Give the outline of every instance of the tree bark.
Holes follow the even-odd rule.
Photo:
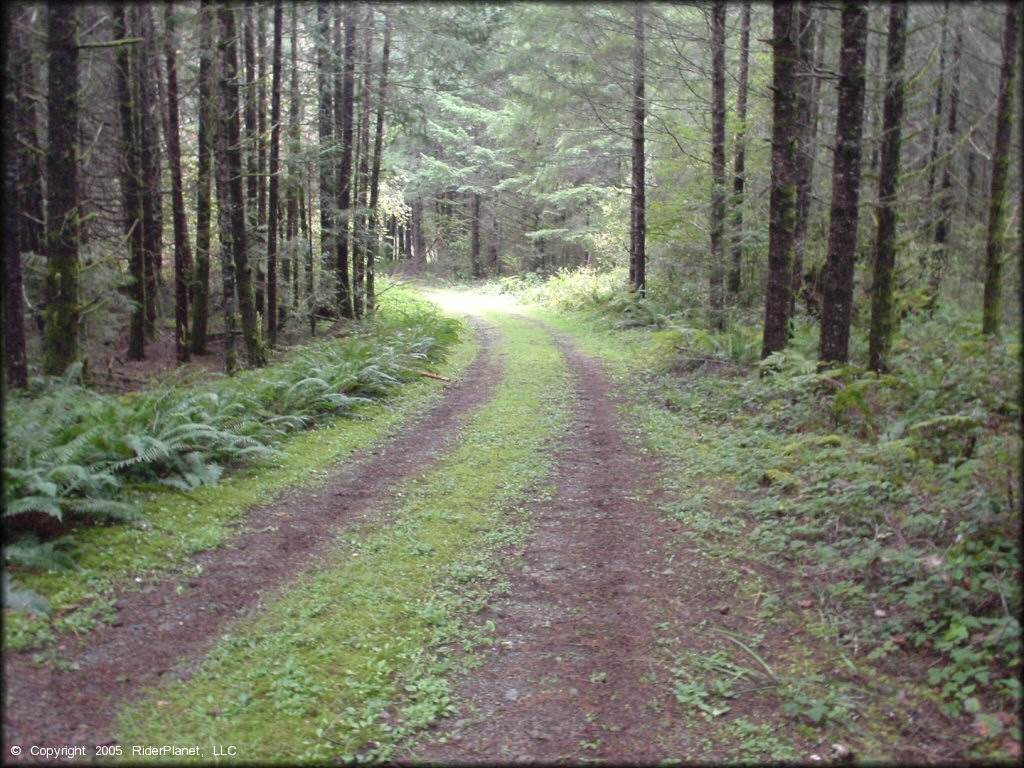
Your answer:
[[[1010,142],[1013,117],[1013,97],[1016,74],[1019,16],[1019,6],[1008,4],[1006,14],[1003,44],[1003,59],[1000,76],[996,123],[996,136],[994,145],[987,229],[982,328],[983,334],[999,336],[1002,318],[1001,301],[1004,232],[1006,221],[1006,200],[1010,161]]]
[[[374,12],[372,7],[368,7],[364,29],[365,44],[363,48],[362,74],[360,80],[360,115],[358,141],[358,161],[354,189],[353,201],[356,212],[353,219],[352,264],[352,289],[353,312],[356,318],[363,317],[365,298],[365,262],[367,243],[367,218],[369,175],[369,118],[371,110],[370,97],[372,79],[371,74],[371,59],[374,24]]]
[[[256,144],[257,168],[256,227],[254,233],[258,248],[255,267],[256,279],[256,299],[257,311],[261,313],[263,324],[268,322],[266,307],[268,271],[266,249],[269,237],[267,212],[268,195],[267,87],[266,24],[265,4],[259,2],[256,6],[256,45],[255,49],[257,76],[256,90],[257,138]]]
[[[144,42],[136,47],[137,59],[133,77],[137,82],[139,100],[135,108],[139,116],[142,171],[141,197],[142,201],[142,229],[146,291],[145,296],[145,328],[147,339],[156,339],[156,320],[159,313],[159,292],[162,258],[162,202],[160,192],[160,133],[159,124],[153,113],[156,103],[153,83],[155,71],[155,53],[152,49],[152,20],[151,8],[147,6],[138,6],[133,9],[138,15],[139,26]]]
[[[245,77],[245,85],[241,92],[243,97],[244,131],[243,153],[245,172],[245,199],[247,246],[251,253],[247,255],[253,280],[255,312],[262,314],[264,294],[262,284],[263,278],[259,245],[258,199],[259,195],[259,141],[257,111],[257,87],[254,19],[252,5],[246,3],[242,11],[243,60]]]
[[[267,246],[267,304],[268,340],[271,347],[276,345],[278,325],[277,252],[279,209],[278,190],[281,95],[283,11],[281,0],[276,0],[274,7],[271,102],[271,131],[269,165],[269,198]]]
[[[385,9],[384,14],[385,25],[381,57],[381,70],[378,88],[377,108],[374,141],[373,161],[371,170],[368,230],[368,245],[366,255],[366,311],[369,315],[375,310],[376,303],[375,284],[375,266],[377,247],[376,231],[379,219],[378,211],[380,174],[385,112],[388,84],[388,75],[392,26],[391,17]]]
[[[349,225],[352,196],[354,112],[354,77],[357,24],[355,10],[347,3],[343,9],[344,33],[344,55],[342,77],[342,100],[340,113],[337,117],[341,140],[342,155],[337,178],[337,205],[339,212],[339,220],[337,238],[337,257],[338,299],[340,311],[343,317],[351,318],[355,316],[354,299],[349,268]],[[351,272],[355,272],[355,253]]]
[[[175,347],[178,361],[184,363],[190,360],[190,345],[188,335],[188,325],[189,277],[192,271],[192,256],[183,195],[179,130],[178,94],[174,11],[174,7],[168,3],[165,7],[165,47],[168,111],[167,149],[171,175],[173,220],[175,251],[174,271],[175,275]]]
[[[129,278],[129,294],[132,304],[129,326],[129,339],[127,355],[128,360],[141,360],[145,358],[146,287],[145,276],[145,246],[143,236],[142,184],[143,180],[138,89],[134,63],[138,61],[137,53],[127,44],[118,47],[115,54],[115,73],[121,122],[120,150],[125,162],[121,169],[121,184],[123,203],[124,227],[128,250]],[[113,34],[117,40],[129,37],[124,3],[116,3],[113,9]]]
[[[893,301],[897,218],[897,186],[901,169],[902,123],[904,107],[904,88],[903,71],[906,43],[907,6],[905,2],[891,2],[887,47],[887,65],[886,86],[883,109],[883,131],[881,151],[877,215],[878,223],[875,251],[871,325],[869,340],[869,368],[877,372],[887,371],[894,329]]]
[[[939,153],[940,141],[942,129],[943,99],[945,83],[945,64],[948,23],[950,11],[949,0],[945,1],[943,8],[939,49],[938,80],[934,105],[933,120],[928,166],[928,180],[926,200],[927,204],[931,206],[934,192]]]
[[[423,214],[423,202],[421,197],[416,197],[411,204],[410,240],[411,240],[413,258],[418,262],[422,264],[426,264],[426,254],[425,235],[422,224]]]
[[[470,222],[471,236],[470,265],[471,265],[471,273],[474,278],[478,278],[482,277],[480,249],[480,194],[475,192],[471,194]]]
[[[788,345],[792,258],[796,205],[797,155],[793,140],[796,124],[796,71],[798,51],[798,15],[794,4],[778,3],[773,6],[773,113],[768,272],[765,321],[763,334],[762,357],[766,357]]]
[[[710,236],[711,262],[709,291],[710,301],[710,324],[713,329],[725,330],[725,284],[726,258],[724,248],[724,236],[726,212],[725,169],[725,124],[726,118],[725,95],[725,25],[726,7],[724,2],[719,1],[712,4],[711,36],[712,70],[712,147],[711,156],[712,182]]]
[[[817,78],[815,71],[815,21],[811,4],[805,0],[799,4],[799,61],[796,92],[797,96],[798,134],[796,213],[794,225],[794,243],[789,316],[791,322],[795,312],[795,300],[803,282],[803,265],[805,259],[816,147],[818,108]]]
[[[76,9],[51,0],[46,7],[48,73],[47,100],[48,118],[46,168],[47,205],[46,210],[46,240],[47,262],[45,286],[46,303],[44,341],[45,345],[43,369],[45,374],[59,376],[79,358],[79,217],[77,155],[79,100],[78,88],[79,52],[76,38],[78,25]]]
[[[219,45],[221,56],[221,129],[224,137],[220,143],[222,152],[220,160],[222,177],[226,183],[227,222],[228,232],[222,231],[222,245],[232,256],[242,335],[248,366],[257,367],[264,365],[264,354],[260,340],[254,301],[251,268],[248,258],[245,196],[243,190],[242,152],[240,131],[239,74],[234,10],[220,6],[217,11],[221,21],[222,38]]]
[[[737,94],[737,108],[738,128],[735,138],[735,155],[733,173],[732,244],[731,252],[732,257],[727,282],[727,289],[733,297],[737,297],[742,288],[743,237],[743,207],[745,192],[745,159],[749,56],[749,47],[751,11],[750,2],[746,0],[743,4],[741,21],[738,90]]]
[[[10,62],[10,81],[14,102],[6,114],[12,115],[16,126],[15,150],[17,171],[16,222],[15,230],[21,254],[32,253],[43,255],[45,251],[44,174],[39,123],[34,95],[38,92],[35,59],[32,48],[20,44],[21,34],[12,29],[8,43]],[[17,25],[28,24],[27,6],[14,4],[12,22]]]
[[[857,241],[860,176],[865,90],[865,67],[868,15],[866,6],[862,3],[844,2],[842,12],[842,40],[837,118],[836,145],[834,155],[828,258],[823,277],[824,303],[822,314],[819,359],[823,363],[847,363],[852,310],[854,265]]]
[[[633,291],[640,297],[646,296],[646,261],[645,244],[646,240],[645,195],[645,145],[644,126],[646,109],[645,96],[645,33],[644,6],[642,2],[634,4],[634,44],[632,70],[633,78],[632,157],[631,210],[631,271]]]
[[[300,142],[301,138],[299,125],[300,101],[298,82],[298,37],[297,28],[298,6],[294,3],[291,8],[290,49],[290,69],[288,134],[289,140],[289,150],[286,202],[286,230],[289,243],[289,261],[292,281],[291,300],[292,309],[297,312],[299,299],[299,261],[296,241],[299,231],[298,201],[301,193],[300,169],[296,157],[301,149]],[[286,319],[285,303],[281,301],[281,323]],[[282,275],[287,278],[287,272]]]
[[[928,283],[932,306],[937,302],[941,288],[942,276],[948,262],[948,247],[954,198],[952,184],[954,153],[957,140],[957,131],[960,84],[960,66],[963,26],[958,29],[952,53],[948,120],[945,147],[946,152],[941,179],[931,264]]]
[[[195,268],[192,298],[192,352],[197,355],[206,355],[209,315],[210,288],[209,284],[213,172],[212,163],[212,147],[215,116],[215,106],[213,88],[213,16],[208,0],[201,0],[199,11],[200,50],[198,91],[199,104],[198,108],[196,234]]]
[[[27,388],[28,382],[25,332],[24,327],[24,300],[21,261],[22,246],[17,219],[19,215],[18,152],[15,138],[19,127],[6,122],[3,139],[3,173],[2,206],[3,250],[3,361],[7,385],[12,388]],[[10,44],[14,36],[13,23],[21,8],[7,6],[3,9],[5,38],[3,72],[12,74],[12,59],[24,53]],[[17,109],[17,102],[12,103],[18,92],[18,84],[12,83],[3,91],[4,105],[3,114],[7,116]]]

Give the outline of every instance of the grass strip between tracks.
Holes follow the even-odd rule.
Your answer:
[[[381,520],[358,533],[349,532],[319,567],[309,570],[272,599],[255,619],[222,638],[189,679],[156,689],[122,713],[119,741],[130,760],[147,757],[130,753],[132,744],[195,744],[208,762],[216,746],[229,760],[282,762],[367,759],[386,760],[397,741],[450,711],[451,680],[469,657],[453,651],[489,641],[494,625],[472,626],[463,617],[502,587],[495,555],[529,530],[529,518],[520,505],[548,491],[542,486],[552,467],[548,447],[566,427],[571,396],[566,365],[545,331],[500,312],[486,317],[502,330],[496,353],[507,355],[506,375],[491,400],[466,422],[458,447],[435,467],[380,502]]]

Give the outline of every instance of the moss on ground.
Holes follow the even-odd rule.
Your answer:
[[[487,640],[494,626],[471,629],[459,619],[500,585],[494,553],[522,534],[529,521],[517,506],[539,494],[552,465],[544,445],[565,428],[571,398],[565,365],[547,334],[529,324],[496,314],[489,318],[503,330],[497,353],[507,355],[507,372],[493,399],[465,423],[459,445],[435,467],[381,502],[381,517],[358,533],[348,532],[325,561],[284,588],[251,622],[237,626],[216,645],[189,680],[154,690],[123,712],[118,740],[123,744],[160,742],[200,745],[209,760],[214,745],[235,745],[237,760],[290,762],[387,758],[395,742],[449,711],[454,659],[449,650]]]

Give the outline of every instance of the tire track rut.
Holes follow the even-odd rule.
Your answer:
[[[574,374],[577,405],[574,422],[558,451],[554,498],[536,510],[537,528],[523,551],[520,570],[509,575],[511,586],[506,598],[478,614],[480,621],[493,620],[497,628],[496,650],[457,687],[455,699],[462,712],[456,722],[443,722],[408,749],[403,761],[437,763],[546,763],[595,759],[623,763],[651,763],[686,752],[688,738],[670,714],[676,705],[666,688],[655,681],[655,666],[662,658],[657,642],[659,617],[683,618],[688,610],[677,588],[670,588],[661,574],[675,555],[665,540],[666,528],[644,490],[655,486],[658,468],[650,457],[626,444],[619,429],[611,385],[600,364],[577,351],[565,336],[549,329]],[[445,744],[437,738],[451,728]]]
[[[263,597],[312,566],[338,533],[369,518],[373,508],[405,480],[423,471],[445,455],[467,415],[491,397],[504,373],[504,360],[493,349],[497,329],[475,318],[469,318],[480,345],[478,356],[438,404],[403,424],[395,434],[372,447],[368,454],[335,466],[336,476],[314,490],[292,490],[248,514],[243,530],[216,549],[200,553],[189,562],[203,568],[199,577],[166,576],[140,589],[118,589],[116,621],[101,626],[80,639],[64,635],[41,652],[56,651],[64,661],[60,670],[32,662],[41,649],[4,655],[4,743],[11,744],[62,745],[85,744],[89,755],[93,745],[111,743],[113,721],[121,705],[139,691],[170,677],[189,677],[196,659],[209,648],[228,624],[258,608]],[[21,761],[36,760],[23,753]]]

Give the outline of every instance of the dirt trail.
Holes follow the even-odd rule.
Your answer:
[[[504,361],[492,351],[496,330],[481,321],[472,320],[480,345],[479,355],[459,381],[447,387],[444,399],[357,460],[343,464],[331,481],[312,491],[293,491],[250,514],[244,530],[219,549],[201,553],[192,561],[202,566],[202,576],[183,580],[171,578],[119,594],[115,623],[99,627],[80,642],[65,636],[54,649],[71,669],[56,671],[31,661],[38,650],[5,657],[4,744],[102,744],[110,740],[114,715],[127,698],[169,675],[188,676],[192,661],[208,647],[227,623],[257,608],[263,596],[316,563],[318,555],[342,529],[365,520],[372,504],[387,496],[395,485],[423,471],[444,454],[465,416],[489,398],[503,375]]]
[[[564,337],[554,335],[575,377],[578,404],[573,426],[557,454],[554,498],[537,509],[537,532],[525,546],[521,569],[511,575],[508,597],[482,612],[480,621],[493,620],[497,628],[496,650],[457,688],[458,720],[444,722],[408,750],[403,760],[448,763],[538,762],[600,760],[616,763],[655,763],[668,757],[695,753],[669,712],[677,706],[654,680],[659,620],[685,620],[688,609],[662,573],[680,552],[672,553],[664,537],[673,527],[658,519],[652,499],[641,496],[653,483],[656,469],[649,457],[629,447],[620,433],[608,379],[597,363],[574,350]]]

